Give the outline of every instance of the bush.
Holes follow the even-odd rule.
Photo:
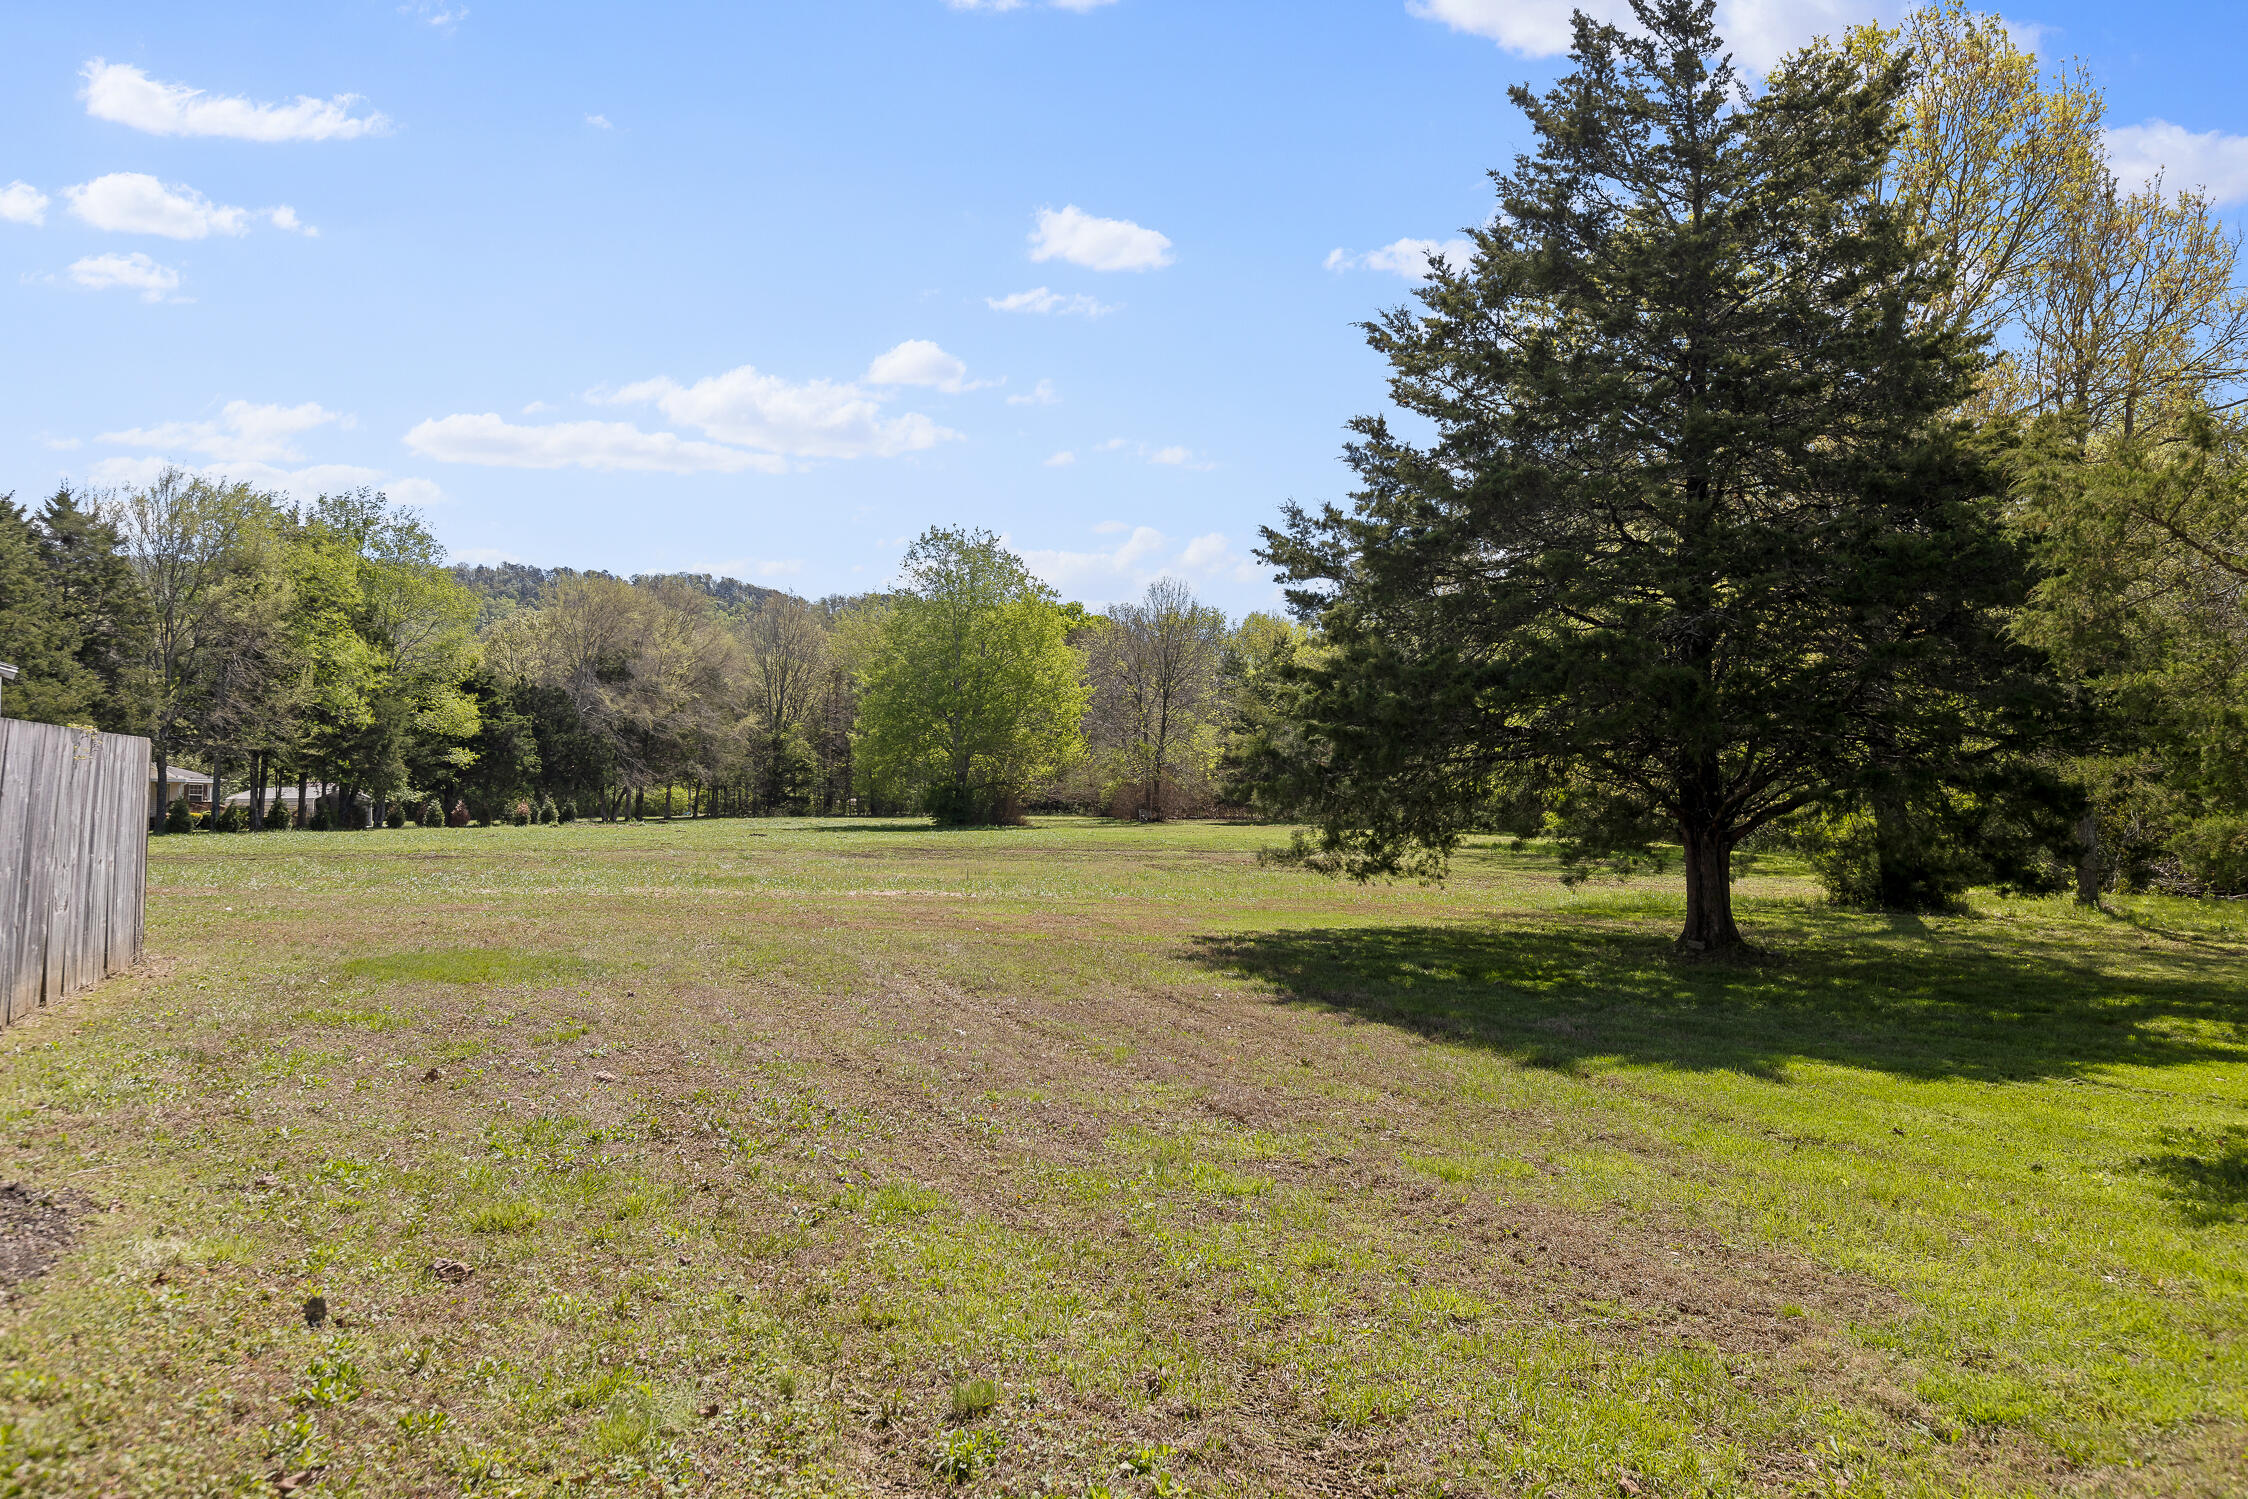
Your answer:
[[[167,810],[161,826],[164,833],[186,833],[192,831],[194,824],[184,796],[174,799]]]
[[[559,823],[566,824],[575,820],[578,815],[578,806],[576,797],[572,796],[561,801],[558,806],[557,819]]]
[[[2168,850],[2178,861],[2185,879],[2196,893],[2227,896],[2248,895],[2248,816],[2221,815],[2198,820],[2169,840]]]
[[[542,799],[538,808],[537,821],[544,825],[553,825],[558,823],[560,819],[559,809],[554,799],[549,795]]]
[[[464,800],[457,800],[446,818],[447,825],[454,828],[466,828],[472,819]]]
[[[423,803],[419,810],[418,819],[419,825],[425,828],[441,827],[445,825],[445,815],[441,804],[436,798],[430,798]]]
[[[960,788],[950,784],[938,784],[924,794],[923,807],[939,826],[951,827],[1021,825],[1024,820],[1016,799],[1010,795],[988,788],[974,787]]]
[[[514,805],[511,812],[511,819],[514,825],[520,827],[530,825],[533,819],[530,804],[524,800],[519,800]]]
[[[403,828],[408,820],[403,804],[393,803],[388,808],[383,822],[387,828],[396,829]]]
[[[210,822],[211,829],[216,832],[235,833],[248,831],[249,811],[247,804],[234,804],[230,803],[213,813]]]

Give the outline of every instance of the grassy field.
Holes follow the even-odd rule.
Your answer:
[[[2240,1494],[2248,1479],[2248,908],[2146,899],[2087,914],[2060,902],[1983,899],[1970,916],[1920,921],[1841,913],[1776,865],[1743,881],[1743,918],[1770,956],[1744,967],[1680,967],[1666,953],[1683,899],[1666,879],[1567,890],[1537,853],[1471,849],[1449,886],[1349,887],[1255,861],[1269,829],[1058,822],[982,834],[873,822],[733,822],[176,838],[155,845],[146,966],[0,1036],[0,1176],[87,1206],[74,1247],[0,1307],[0,1494],[740,1494],[945,1492],[1018,1495]]]

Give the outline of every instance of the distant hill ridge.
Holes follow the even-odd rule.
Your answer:
[[[466,589],[486,602],[525,607],[536,607],[554,584],[570,577],[617,577],[603,570],[582,570],[566,567],[544,568],[512,561],[491,565],[455,564],[451,572]],[[779,591],[730,578],[701,573],[635,574],[628,581],[634,584],[650,584],[667,579],[683,583],[711,597],[721,608],[734,609],[778,596]]]

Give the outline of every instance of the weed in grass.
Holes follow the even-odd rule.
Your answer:
[[[885,1223],[918,1217],[949,1207],[949,1201],[942,1193],[911,1183],[889,1183],[877,1190],[867,1202],[867,1215],[875,1221]]]
[[[992,1432],[951,1430],[943,1433],[930,1451],[929,1464],[936,1477],[957,1484],[967,1483],[996,1461],[1006,1448],[1003,1440]]]
[[[987,1377],[978,1376],[955,1384],[950,1395],[950,1410],[953,1420],[964,1423],[979,1419],[997,1406],[1002,1395],[996,1382]]]
[[[332,1351],[313,1360],[306,1370],[304,1382],[291,1398],[291,1403],[300,1407],[330,1407],[347,1404],[358,1399],[364,1391],[366,1381],[356,1363],[342,1352]]]
[[[438,983],[455,985],[558,984],[585,975],[591,967],[582,959],[566,954],[506,947],[470,947],[375,954],[349,959],[341,967],[347,977],[382,983]]]
[[[528,1231],[543,1222],[546,1216],[545,1210],[536,1203],[516,1198],[499,1198],[471,1204],[462,1212],[462,1223],[470,1232],[483,1235],[510,1234]]]

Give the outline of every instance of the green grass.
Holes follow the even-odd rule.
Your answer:
[[[587,964],[569,955],[494,947],[473,947],[420,951],[394,952],[352,958],[340,966],[344,976],[387,984],[434,983],[475,986],[536,984],[573,978],[586,971]]]
[[[1675,879],[1569,889],[1538,851],[1472,846],[1446,887],[1338,885],[1255,860],[1274,830],[1062,821],[982,833],[865,820],[169,838],[152,846],[150,964],[0,1035],[0,1174],[98,1203],[70,1252],[0,1309],[0,1494],[248,1494],[306,1467],[333,1493],[469,1493],[1486,1494],[2234,1494],[2248,1471],[2248,910],[2146,898],[2087,913],[2060,902],[1985,898],[1960,917],[1897,919],[1831,909],[1781,860],[1742,882],[1741,915],[1769,956],[1747,965],[1679,965],[1666,951],[1682,902]]]

